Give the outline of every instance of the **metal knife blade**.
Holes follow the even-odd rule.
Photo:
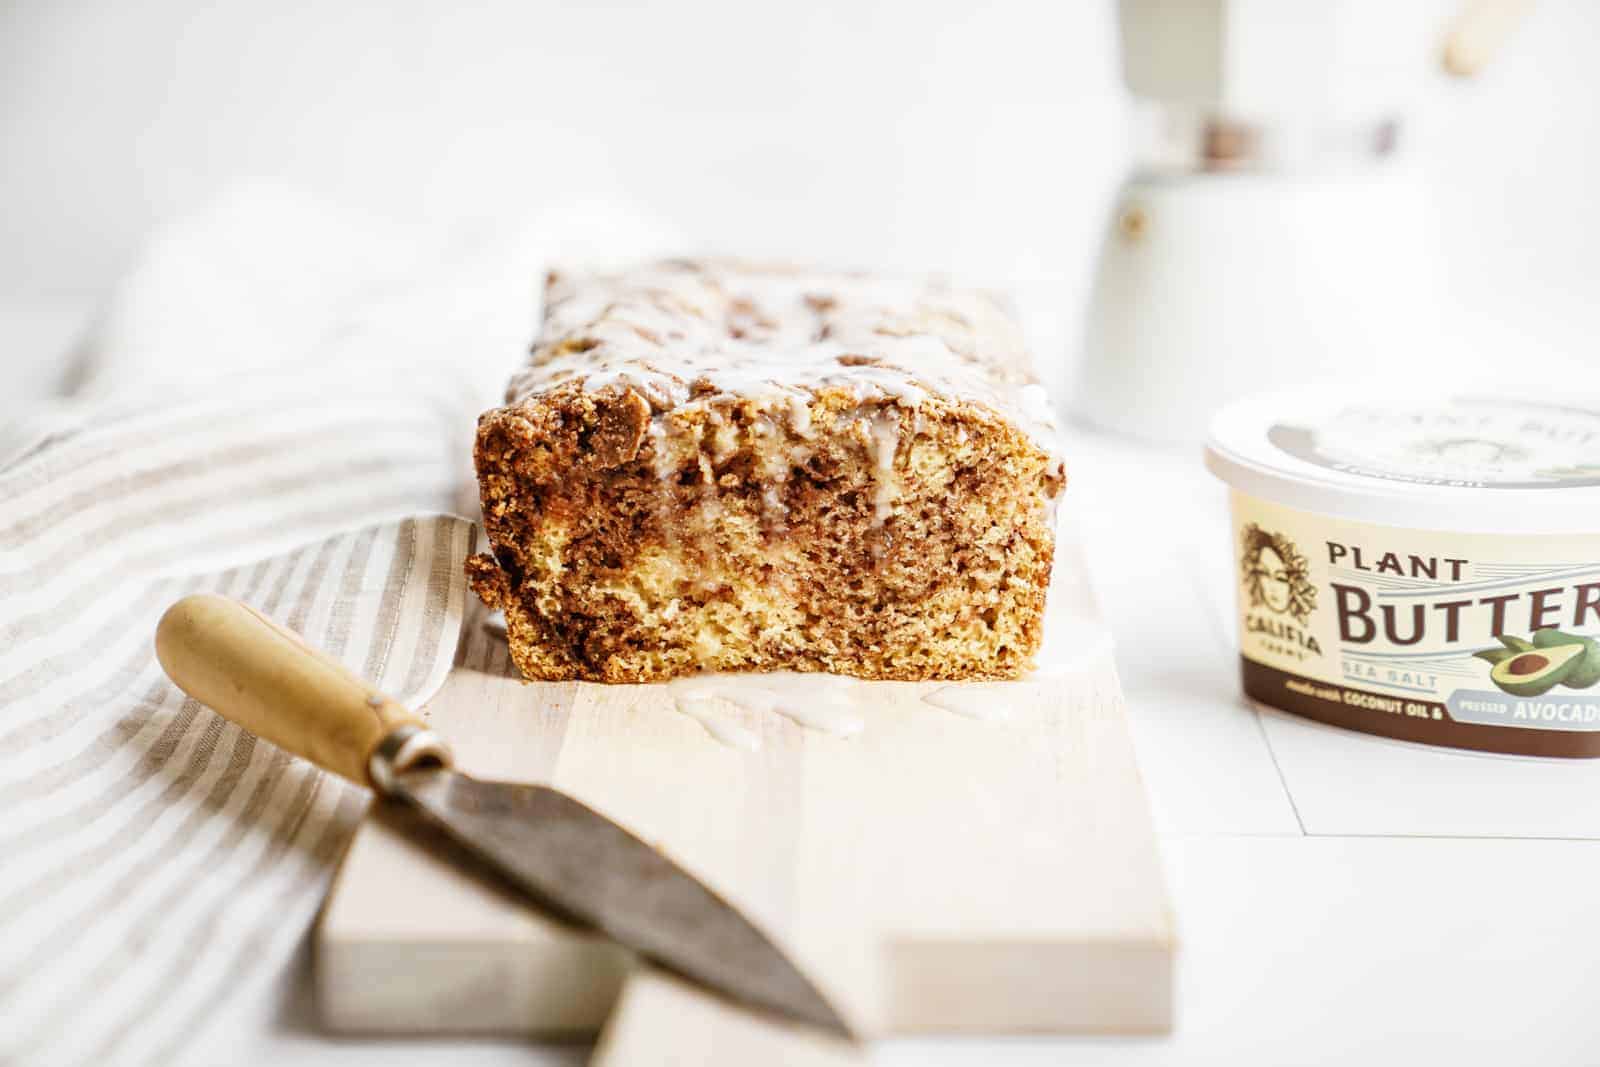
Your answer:
[[[855,1039],[847,1023],[780,949],[734,907],[638,837],[577,800],[543,785],[481,781],[446,768],[422,767],[398,773],[389,795],[414,807],[430,823],[486,861],[523,892],[545,906],[595,928],[661,966],[737,1001],[805,1022],[842,1037]]]

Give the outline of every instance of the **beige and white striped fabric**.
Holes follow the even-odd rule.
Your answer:
[[[471,419],[448,389],[416,378],[346,371],[249,382],[196,398],[94,406],[61,423],[0,470],[0,812],[0,1064],[167,1063],[226,1039],[196,1042],[230,1005],[278,975],[308,928],[337,855],[368,800],[366,793],[258,741],[185,696],[166,680],[152,654],[152,631],[163,608],[187,592],[213,590],[255,604],[405,702],[420,703],[441,684],[455,654],[465,602],[462,563],[476,534],[470,521],[452,516]]]
[[[0,825],[0,1065],[224,1063],[241,1059],[235,1033],[265,1031],[263,1015],[293,947],[303,940],[336,857],[366,802],[365,794],[259,743],[182,695],[163,678],[152,652],[153,628],[164,607],[188,591],[217,590],[256,604],[406,703],[419,704],[441,684],[456,651],[466,596],[462,564],[477,530],[455,514],[475,514],[469,454],[475,415],[496,400],[533,331],[542,262],[681,248],[670,232],[614,203],[548,205],[537,217],[473,232],[427,233],[259,180],[236,186],[155,234],[103,310],[72,376],[74,400],[21,426],[0,426]]]

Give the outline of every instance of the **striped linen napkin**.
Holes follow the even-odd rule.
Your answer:
[[[258,606],[410,706],[438,689],[454,659],[467,596],[461,565],[478,538],[470,513],[470,430],[530,335],[537,262],[516,244],[419,270],[405,243],[355,233],[346,219],[277,189],[248,188],[162,235],[114,298],[97,331],[78,399],[8,434],[10,458],[0,458],[0,811],[0,1064],[223,1062],[231,1058],[201,1036],[239,1002],[262,1001],[310,924],[334,864],[367,803],[367,793],[257,740],[176,690],[153,659],[152,635],[162,610],[191,591],[220,592]]]

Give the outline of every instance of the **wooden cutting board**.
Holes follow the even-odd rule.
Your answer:
[[[1053,674],[1024,682],[983,685],[966,694],[1008,712],[1001,720],[972,719],[927,702],[941,685],[863,682],[865,730],[848,739],[806,729],[776,714],[726,710],[762,740],[757,752],[726,746],[676,707],[662,687],[519,683],[501,638],[470,622],[456,668],[427,711],[471,774],[551,783],[620,821],[702,877],[774,935],[867,1033],[954,1031],[1156,1032],[1170,1028],[1174,938],[1149,810],[1134,758],[1121,691],[1075,545],[1060,545],[1048,628],[1070,638]],[[451,865],[448,849],[419,845],[385,810],[361,826],[336,878],[317,933],[319,999],[328,1025],[346,1032],[592,1033],[608,1018],[630,972],[628,956],[605,941],[539,916],[485,878]],[[645,971],[636,977],[600,1052],[608,1063],[659,1019],[743,1014]],[[718,1046],[731,1055],[740,1043],[730,1036]]]

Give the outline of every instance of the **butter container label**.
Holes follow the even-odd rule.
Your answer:
[[[1243,682],[1248,697],[1284,710],[1345,727],[1407,740],[1492,751],[1549,756],[1600,756],[1600,536],[1511,536],[1414,530],[1344,520],[1292,510],[1234,491],[1232,501]]]

